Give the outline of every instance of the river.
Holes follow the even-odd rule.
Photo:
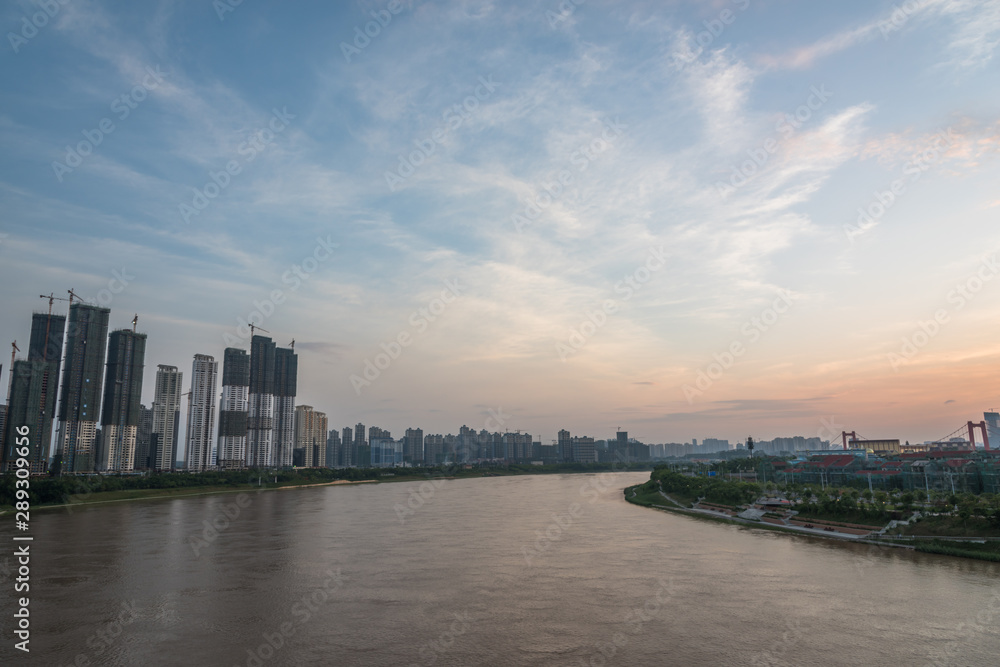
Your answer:
[[[3,629],[0,665],[208,665],[257,667],[308,665],[997,665],[1000,654],[1000,565],[735,527],[633,506],[623,500],[621,488],[648,479],[648,473],[609,473],[593,475],[548,475],[341,486],[118,503],[33,512],[30,573],[31,654],[12,648],[13,573],[2,593]],[[0,516],[0,541],[13,545],[14,517]]]

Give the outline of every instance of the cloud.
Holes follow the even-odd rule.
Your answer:
[[[842,30],[809,45],[795,48],[781,55],[759,55],[756,60],[767,69],[810,69],[820,60],[881,37],[885,40],[898,39],[901,32],[926,28],[929,24],[936,28],[946,21],[952,26],[944,48],[944,58],[937,66],[953,69],[976,69],[985,66],[992,58],[1000,42],[1000,0],[918,0],[911,11],[909,2],[893,6],[891,11],[856,27]]]

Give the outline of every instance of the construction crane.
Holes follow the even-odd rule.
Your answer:
[[[15,358],[15,354],[20,351],[16,344],[16,341],[13,341],[12,344],[11,362],[9,370],[8,402],[9,405],[11,397],[12,382],[14,376],[13,369]],[[8,415],[8,419],[12,419],[12,415]]]
[[[69,301],[70,305],[72,305],[74,298],[84,304],[85,300],[75,293],[73,289],[66,290],[70,296]]]
[[[66,301],[72,302],[72,297],[68,299],[60,297],[54,297],[54,293],[50,293],[50,295],[39,295],[39,299],[40,298],[48,299],[48,314],[51,315],[53,306],[55,300]],[[71,295],[72,293],[71,289],[70,291]]]
[[[138,320],[138,316],[136,312],[133,318],[132,322],[133,328],[133,333],[137,332],[136,331],[137,324]]]
[[[294,351],[295,344],[295,340],[293,338],[290,344],[290,346],[291,350]]]
[[[251,323],[249,323],[249,327],[251,331],[251,339],[255,334],[254,335],[255,330],[259,330],[265,333],[270,333],[269,331],[255,325]]]
[[[54,293],[50,293],[50,295],[39,295],[39,298],[48,299],[48,317],[46,323],[46,329],[44,346],[43,351],[43,361],[49,361],[49,350],[48,346],[50,330],[52,310],[55,300],[66,301],[72,302],[72,296],[68,299],[60,297],[54,297]]]

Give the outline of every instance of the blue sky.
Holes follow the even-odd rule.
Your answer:
[[[758,0],[699,2],[241,2],[102,2],[6,3],[3,15],[0,193],[0,340],[27,341],[30,311],[46,306],[37,294],[67,290],[110,303],[113,327],[128,327],[134,312],[148,336],[145,402],[150,402],[156,364],[178,365],[188,377],[193,353],[221,355],[227,344],[246,345],[241,322],[249,317],[300,353],[299,402],[326,411],[336,428],[361,421],[401,432],[409,425],[437,433],[484,427],[491,411],[504,415],[502,428],[527,430],[548,443],[561,427],[602,438],[620,426],[650,442],[799,435],[831,437],[828,420],[873,438],[936,439],[997,404],[999,279],[991,259],[1000,247],[999,1],[958,0],[814,3]]]

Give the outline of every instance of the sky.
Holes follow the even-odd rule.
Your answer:
[[[341,2],[22,0],[3,4],[0,56],[0,341],[26,348],[32,312],[48,308],[40,294],[77,295],[111,309],[111,329],[137,326],[147,335],[143,403],[151,404],[156,365],[176,365],[189,381],[193,354],[222,355],[226,346],[249,348],[248,319],[299,354],[298,402],[328,413],[331,429],[363,422],[393,431],[457,432],[460,426],[529,432],[547,445],[561,428],[602,439],[622,429],[648,443],[800,435],[836,439],[844,429],[868,438],[939,439],[1000,404],[997,314],[1000,303],[1000,0],[794,2],[787,0],[490,2],[486,0]]]

